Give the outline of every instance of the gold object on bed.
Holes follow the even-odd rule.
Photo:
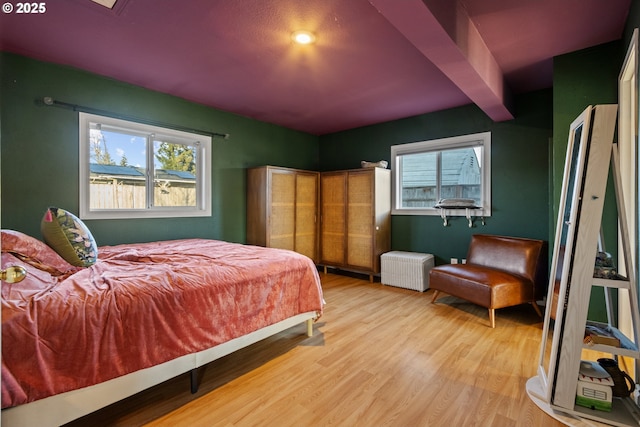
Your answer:
[[[15,265],[9,267],[5,270],[0,270],[0,280],[4,281],[8,283],[16,283],[22,281],[26,277],[27,273],[26,269],[24,267]]]

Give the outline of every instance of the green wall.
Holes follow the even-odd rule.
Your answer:
[[[78,214],[78,114],[73,110],[44,106],[38,101],[47,96],[60,101],[150,121],[209,132],[230,133],[230,139],[214,138],[212,163],[213,217],[197,218],[122,220],[86,220],[99,245],[191,237],[211,238],[239,242],[245,242],[245,210],[246,190],[245,167],[268,164],[308,169],[319,169],[318,137],[304,133],[220,111],[174,97],[67,67],[37,61],[3,52],[0,57],[0,88],[2,95],[0,102],[1,192],[1,224],[3,228],[15,229],[40,238],[39,222],[47,206],[59,206]]]
[[[444,227],[442,219],[438,216],[394,215],[392,219],[392,249],[432,253],[439,264],[449,262],[450,257],[465,258],[471,235],[478,233],[498,234],[542,239],[547,240],[549,236],[549,188],[550,142],[552,134],[552,90],[543,90],[516,97],[516,119],[496,124],[475,106],[471,105],[327,135],[320,137],[320,163],[323,170],[358,168],[361,160],[390,160],[390,149],[392,145],[488,131],[492,131],[492,216],[486,219],[485,227],[477,220],[473,228],[469,228],[465,217],[452,218],[448,227]]]
[[[626,48],[629,44],[634,29],[640,27],[640,0],[632,0],[630,8],[625,27],[625,30],[622,38],[624,43],[622,45]]]

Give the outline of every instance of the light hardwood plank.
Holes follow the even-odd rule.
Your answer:
[[[385,286],[357,278],[332,274],[321,274],[327,304],[324,315],[314,326],[314,337],[306,337],[304,325],[300,325],[208,365],[200,373],[202,383],[197,394],[190,395],[188,374],[181,376],[81,419],[70,425],[156,426],[463,426],[563,426],[538,408],[526,395],[525,386],[527,379],[535,375],[541,335],[541,320],[529,305],[497,310],[496,329],[490,328],[485,309],[449,296],[441,297],[436,304],[430,304],[433,291],[421,292]]]

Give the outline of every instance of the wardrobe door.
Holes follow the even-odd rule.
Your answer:
[[[347,264],[350,266],[367,270],[373,270],[374,240],[374,217],[373,204],[374,200],[373,189],[373,169],[353,172],[348,172],[347,193]]]
[[[307,256],[317,262],[318,234],[318,210],[319,182],[319,173],[303,173],[301,172],[296,175],[295,210],[295,251]]]
[[[336,265],[345,265],[345,217],[346,175],[345,171],[337,173],[322,173],[321,178],[321,264]]]
[[[295,208],[296,186],[296,174],[290,171],[283,171],[274,169],[270,171],[270,198],[268,222],[268,238],[267,247],[295,250]]]

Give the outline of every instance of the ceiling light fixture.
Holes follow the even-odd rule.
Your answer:
[[[316,37],[312,32],[303,30],[299,30],[292,33],[291,36],[292,39],[295,43],[300,44],[306,45],[314,43],[316,41]]]

